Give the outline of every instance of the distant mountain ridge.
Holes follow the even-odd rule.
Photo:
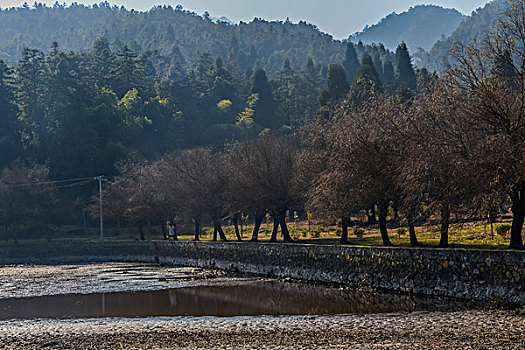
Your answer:
[[[451,35],[436,42],[429,52],[429,57],[428,68],[435,69],[440,69],[444,59],[448,54],[453,45],[457,42],[469,43],[475,39],[479,39],[488,31],[492,29],[497,18],[506,10],[509,0],[494,0],[473,12],[471,16],[465,18]]]
[[[383,19],[375,25],[365,27],[362,31],[352,35],[349,39],[354,42],[362,41],[364,44],[381,43],[388,49],[393,50],[402,42],[404,41],[411,52],[415,52],[416,49],[420,47],[428,51],[435,42],[443,36],[449,36],[466,17],[458,11],[454,9],[448,9],[434,5],[417,5],[404,12],[398,14],[394,12]]]
[[[61,50],[85,51],[91,49],[95,40],[103,36],[109,40],[113,51],[126,46],[138,53],[158,51],[163,54],[175,53],[191,66],[200,53],[207,52],[214,57],[220,57],[227,62],[233,62],[241,69],[260,67],[265,68],[270,75],[280,69],[288,59],[293,67],[303,68],[311,57],[316,65],[323,66],[343,60],[346,44],[319,30],[316,26],[306,22],[293,23],[288,21],[268,21],[258,18],[249,23],[231,24],[227,18],[211,18],[208,12],[203,16],[182,9],[182,6],[156,6],[148,11],[142,12],[110,5],[106,2],[90,6],[74,3],[69,6],[57,4],[51,7],[36,3],[32,6],[26,5],[15,8],[0,10],[0,59],[13,64],[17,62],[24,48],[36,48],[47,52],[53,42],[57,42]]]
[[[211,17],[210,19],[215,22],[223,22],[231,25],[235,25],[235,23],[225,16],[223,16],[218,18],[216,17]]]

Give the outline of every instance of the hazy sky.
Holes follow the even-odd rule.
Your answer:
[[[470,14],[473,10],[484,5],[489,0],[437,0],[431,1],[417,0],[268,0],[149,0],[111,0],[110,4],[123,5],[130,9],[146,10],[157,4],[183,5],[185,9],[194,11],[200,14],[207,10],[213,16],[218,17],[225,16],[236,22],[241,20],[247,22],[251,21],[255,17],[262,17],[269,20],[279,19],[284,20],[287,16],[293,21],[305,20],[317,25],[320,29],[331,34],[337,38],[343,38],[360,30],[366,25],[375,23],[386,15],[394,11],[399,13],[417,4],[436,4],[445,7],[453,7],[466,14]],[[21,5],[26,1],[31,5],[33,0],[0,0],[0,7],[4,8]],[[93,4],[101,1],[87,1],[77,0],[78,3]],[[41,1],[52,5],[56,0]]]

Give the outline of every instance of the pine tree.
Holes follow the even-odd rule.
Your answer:
[[[360,65],[354,45],[352,42],[348,42],[346,47],[346,51],[345,58],[342,64],[346,72],[347,80],[348,84],[352,84],[355,79],[358,70]]]
[[[345,69],[341,65],[337,64],[331,64],[329,68],[327,80],[327,84],[326,88],[321,91],[319,99],[320,106],[326,106],[330,104],[336,103],[344,97],[348,93],[350,85],[347,81],[347,75]]]
[[[386,93],[391,94],[395,93],[395,75],[394,68],[391,61],[387,58],[385,57],[382,63],[383,67],[383,83]]]
[[[117,96],[122,97],[129,91],[136,88],[140,91],[143,86],[143,72],[142,68],[139,64],[138,55],[126,45],[118,51],[115,64],[110,74],[111,78],[113,91],[117,92]]]
[[[356,77],[356,81],[363,80],[367,80],[373,82],[377,86],[381,86],[382,84],[380,77],[376,69],[373,61],[369,54],[365,54],[363,57],[362,62]]]
[[[101,37],[96,40],[93,45],[93,49],[90,56],[91,58],[91,66],[89,69],[89,76],[101,87],[110,87],[110,71],[114,56],[110,48],[110,44],[107,38]]]
[[[20,154],[21,150],[20,138],[18,137],[17,126],[17,117],[18,109],[15,103],[13,70],[0,59],[0,167],[6,167]]]
[[[280,121],[276,118],[276,113],[277,105],[274,99],[271,86],[267,78],[266,73],[263,68],[259,68],[254,71],[253,78],[252,88],[251,90],[252,94],[258,94],[259,99],[255,107],[255,114],[254,118],[255,122],[265,128],[276,129],[280,127],[281,125]]]
[[[406,44],[403,42],[397,47],[395,57],[395,68],[396,86],[399,87],[404,82],[408,88],[414,90],[416,89],[416,76],[412,65],[412,61],[407,48]]]
[[[378,74],[381,81],[384,81],[383,62],[382,62],[380,54],[378,50],[374,50],[376,51],[373,56],[373,60],[374,66]]]
[[[374,64],[369,54],[364,54],[362,61],[361,66],[357,74],[356,80],[352,86],[349,99],[350,107],[356,109],[369,100],[371,95],[375,93],[383,90],[382,83],[376,70]]]

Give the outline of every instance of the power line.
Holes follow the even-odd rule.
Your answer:
[[[81,181],[84,183],[89,183],[87,182],[98,180],[94,177],[85,177],[83,178],[67,179],[63,180],[49,181],[43,182],[25,183],[10,185],[6,185],[0,186],[0,188],[8,188],[27,187],[41,185],[57,184],[77,181]],[[66,185],[61,187],[61,188],[65,188],[70,185]]]
[[[88,179],[90,180],[78,182],[71,184],[60,186],[55,187],[58,189],[72,188],[75,187],[83,186],[92,182],[93,181],[95,181],[95,179]]]

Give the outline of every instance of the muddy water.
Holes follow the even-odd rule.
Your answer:
[[[121,317],[131,318],[163,316],[217,316],[221,317],[271,315],[331,315],[406,312],[430,310],[448,311],[468,308],[472,305],[434,298],[365,292],[334,287],[268,279],[231,277],[219,271],[179,267],[174,268],[134,264],[94,264],[89,265],[37,266],[10,266],[0,267],[0,320],[45,318],[50,319],[67,319]]]
[[[58,295],[41,297],[0,299],[0,320],[45,318],[62,319],[117,317],[188,316],[217,316],[221,317],[271,315],[322,315],[409,312],[420,310],[442,310],[463,308],[467,306],[436,299],[420,298],[384,294],[366,293],[323,286],[313,286],[300,283],[288,283],[277,281],[253,281],[235,285],[189,287],[155,291],[94,294]]]

